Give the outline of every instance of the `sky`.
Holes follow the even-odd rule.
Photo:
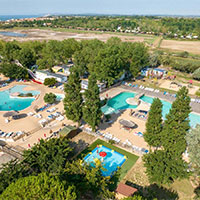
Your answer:
[[[39,14],[84,14],[88,13],[97,14],[124,14],[133,15],[137,14],[141,15],[143,14],[150,15],[154,14],[171,15],[200,15],[200,0],[0,0],[0,15],[19,15],[24,14],[28,15]]]

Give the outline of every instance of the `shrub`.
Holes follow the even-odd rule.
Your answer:
[[[51,104],[55,103],[56,99],[56,95],[52,93],[46,93],[44,97],[44,101],[47,103]]]
[[[195,70],[192,76],[193,76],[194,79],[200,80],[200,68],[199,68]]]
[[[49,86],[55,85],[57,82],[58,81],[54,78],[46,78],[44,81],[44,85]]]

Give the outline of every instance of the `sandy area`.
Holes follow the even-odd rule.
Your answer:
[[[8,111],[0,111],[0,126],[3,131],[7,132],[14,131],[12,132],[20,131],[31,132],[38,129],[39,130],[30,136],[26,137],[22,140],[22,139],[13,143],[13,142],[10,144],[15,145],[19,145],[26,148],[28,144],[33,144],[37,142],[39,138],[44,137],[44,132],[48,138],[49,132],[50,130],[57,131],[61,126],[62,128],[62,123],[68,123],[73,124],[72,122],[66,119],[64,121],[60,122],[56,121],[56,120],[50,123],[48,127],[42,128],[41,127],[38,122],[40,119],[33,116],[28,116],[24,118],[16,120],[12,120],[8,123],[5,123],[5,119],[2,115]],[[19,114],[29,113],[30,112],[34,112],[34,107],[38,105],[38,108],[43,107],[45,103],[43,99],[45,93],[53,92],[54,93],[63,93],[62,91],[58,89],[54,89],[46,87],[46,86],[28,82],[24,83],[18,83],[14,82],[3,88],[0,88],[0,91],[2,91],[12,87],[17,84],[18,85],[22,84],[23,85],[27,85],[26,91],[27,90],[36,90],[40,91],[40,94],[38,98],[34,101],[33,102],[31,106],[21,111],[19,111]],[[63,107],[63,103],[61,102],[54,107],[56,107],[56,111],[63,112],[64,108]],[[42,116],[42,118],[45,118],[50,114],[45,110],[41,112],[39,112]]]
[[[194,95],[196,95],[194,94],[198,91],[199,87],[197,86],[192,85],[190,89],[188,86],[190,84],[187,84],[181,83],[177,81],[163,80],[162,80],[161,84],[158,86],[161,88],[169,89],[172,90],[177,91],[181,88],[179,87],[175,84],[171,84],[171,82],[175,82],[183,86],[186,86],[189,90],[189,94]]]
[[[8,41],[16,40],[20,41],[37,40],[62,40],[66,39],[73,38],[77,40],[94,39],[98,39],[102,41],[107,41],[109,38],[114,37],[118,37],[123,41],[136,42],[143,42],[145,38],[146,39],[149,37],[135,36],[119,35],[113,34],[109,34],[103,33],[99,34],[91,33],[82,33],[62,32],[50,30],[32,29],[21,29],[19,30],[7,30],[19,33],[27,34],[27,37],[11,37],[0,35],[0,39],[2,39]]]
[[[109,132],[114,136],[120,139],[122,141],[120,142],[125,142],[127,138],[133,145],[140,147],[147,148],[148,148],[147,144],[142,137],[140,137],[133,134],[136,132],[145,132],[145,125],[146,121],[130,116],[130,109],[126,109],[128,110],[123,110],[117,114],[112,114],[111,116],[111,120],[114,122],[110,124],[106,123],[101,124],[99,128],[100,128],[101,132],[105,132],[103,133]],[[138,125],[138,127],[130,131],[129,131],[122,129],[119,123],[120,118],[121,119],[130,120],[134,122]],[[109,96],[109,98],[111,98],[122,92],[127,91],[129,91],[122,88],[114,88],[100,95],[105,98],[107,93]],[[144,103],[141,103],[135,110],[149,110],[150,106]],[[133,110],[134,112],[134,109],[132,109]]]
[[[172,49],[173,50],[186,51],[197,54],[200,54],[200,42],[198,41],[184,41],[168,40],[163,40],[160,46],[162,48]]]

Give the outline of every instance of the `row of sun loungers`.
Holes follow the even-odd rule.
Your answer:
[[[132,115],[132,116],[137,118],[140,119],[147,120],[147,114],[146,114],[139,112],[134,112]]]
[[[133,150],[134,151],[138,153],[144,154],[148,153],[148,150],[144,148],[143,148],[133,145],[132,144],[127,138],[125,142],[123,142],[123,146],[127,146]]]
[[[130,87],[135,88],[143,89],[144,90],[153,92],[158,93],[160,92],[160,90],[152,88],[146,87],[145,87],[142,85],[140,85],[140,86],[136,84],[136,85],[130,83],[122,82],[122,84]],[[163,95],[169,95],[173,97],[176,97],[176,94],[171,94],[165,91],[164,90]]]
[[[47,104],[42,107],[38,109],[38,112],[43,111],[51,106],[51,104]]]
[[[6,139],[10,138],[14,139],[24,134],[25,133],[21,131],[15,132],[7,132],[9,133],[5,132],[4,132],[0,130],[0,138],[6,138]]]
[[[191,98],[191,102],[200,103],[200,99],[195,99]]]
[[[51,114],[45,119],[43,119],[39,121],[39,124],[43,127],[50,122],[55,119],[59,121],[60,121],[64,120],[64,116],[59,112],[56,112]]]

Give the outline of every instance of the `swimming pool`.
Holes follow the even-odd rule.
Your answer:
[[[136,94],[135,93],[127,92],[123,92],[110,99],[109,100],[106,105],[101,108],[103,109],[101,109],[104,114],[110,114],[114,112],[118,112],[116,111],[121,110],[132,108],[133,109],[137,107],[138,106],[128,104],[126,101],[126,99],[135,97]]]
[[[118,167],[121,167],[126,160],[126,157],[123,155],[113,150],[102,145],[100,145],[98,146],[84,158],[84,161],[91,165],[89,166],[95,167],[98,162],[99,162],[102,164],[103,168],[101,171],[103,176],[109,176],[113,175],[114,172],[117,171]],[[106,153],[105,157],[102,157],[100,156],[102,152],[104,152]]]
[[[123,92],[108,100],[107,104],[101,108],[102,112],[107,115],[118,111],[119,110],[127,109],[131,108],[135,108],[138,106],[133,106],[126,103],[126,99],[132,97],[133,97],[137,94],[136,93],[130,92]],[[198,124],[200,124],[200,115],[192,113],[190,113],[189,118],[191,127],[195,127]],[[164,100],[161,100],[163,107],[162,114],[164,119],[166,119],[166,114],[168,114],[170,109],[171,109],[172,104]],[[140,98],[143,101],[147,103],[152,104],[154,98],[148,96],[144,96]]]
[[[0,111],[9,111],[14,110],[19,111],[24,109],[30,106],[31,104],[35,99],[34,97],[30,98],[12,97],[11,98],[10,94],[18,92],[23,94],[32,93],[34,96],[40,94],[40,92],[35,90],[28,91],[24,91],[24,88],[28,86],[26,85],[17,85],[7,90],[0,92]]]

